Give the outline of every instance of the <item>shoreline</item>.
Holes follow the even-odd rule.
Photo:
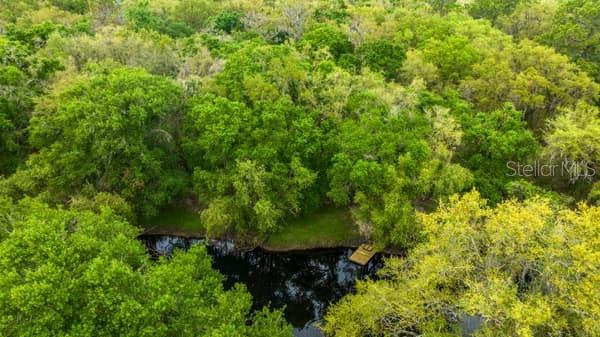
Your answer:
[[[341,249],[345,248],[354,249],[358,248],[362,244],[369,242],[364,239],[350,239],[344,242],[332,244],[296,244],[283,247],[269,245],[266,241],[256,244],[251,244],[230,236],[217,237],[213,238],[208,238],[204,233],[192,232],[179,229],[157,228],[142,228],[138,237],[145,236],[173,236],[188,239],[199,239],[197,240],[207,239],[221,241],[231,241],[239,248],[245,250],[250,250],[259,248],[267,252],[280,253],[285,253],[302,252],[333,249]],[[405,256],[405,250],[388,248],[377,251],[379,253],[391,256]]]

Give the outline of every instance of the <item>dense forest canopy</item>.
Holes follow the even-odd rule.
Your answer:
[[[600,336],[599,274],[600,136],[600,6],[596,0],[391,0],[379,1],[357,0],[0,0],[0,335],[7,336],[194,336],[201,335],[277,336],[291,333],[279,312],[250,313],[251,300],[243,288],[225,291],[202,248],[153,263],[135,240],[136,230],[167,207],[185,205],[197,212],[206,235],[258,244],[288,227],[290,221],[325,208],[349,209],[356,230],[379,249],[408,249],[408,258],[389,260],[380,280],[362,283],[358,293],[335,306],[325,324],[327,334],[345,336],[460,336],[458,317],[469,315],[483,319],[480,336]],[[169,284],[168,274],[182,275],[181,284]],[[373,306],[356,319],[356,307]],[[108,290],[96,301],[99,288]]]
[[[423,336],[461,336],[462,322],[469,316],[479,322],[477,336],[597,336],[600,332],[598,302],[598,262],[600,247],[598,232],[599,207],[582,206],[575,210],[558,210],[546,200],[534,199],[522,203],[506,201],[493,208],[488,207],[478,193],[472,191],[461,198],[453,197],[435,212],[421,216],[421,221],[430,240],[412,250],[407,259],[390,259],[382,272],[383,280],[360,283],[358,293],[343,300],[330,311],[325,330],[336,336],[412,336],[411,331],[417,331]]]
[[[10,225],[9,237],[0,242],[0,318],[0,330],[3,336],[250,336],[260,337],[291,336],[291,331],[279,312],[273,313],[264,310],[250,316],[251,298],[242,286],[224,292],[222,285],[222,276],[211,268],[211,263],[203,246],[197,246],[185,253],[176,253],[172,258],[151,262],[142,244],[134,238],[138,231],[107,207],[98,214],[88,211],[52,209],[38,201],[27,199],[14,206],[4,198],[0,202],[3,213],[0,223],[5,230]],[[254,322],[250,325],[246,325],[249,318]]]

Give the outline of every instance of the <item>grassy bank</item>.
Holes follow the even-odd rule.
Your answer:
[[[291,220],[283,226],[280,231],[272,235],[260,245],[264,249],[281,251],[290,250],[296,250],[345,246],[351,246],[360,242],[361,240],[347,210],[327,208],[299,218]],[[162,210],[157,217],[149,220],[145,226],[145,232],[156,234],[173,235],[187,237],[201,237],[205,235],[205,229],[197,213],[178,207],[172,207]]]
[[[162,210],[157,216],[149,220],[144,226],[144,230],[149,233],[181,236],[186,237],[201,237],[205,235],[205,229],[201,222],[199,214],[195,212],[179,207],[171,207]]]
[[[270,236],[262,246],[266,249],[273,250],[298,250],[305,249],[335,247],[353,245],[361,240],[347,210],[335,209],[324,209],[311,214],[295,219],[286,224],[280,231]]]

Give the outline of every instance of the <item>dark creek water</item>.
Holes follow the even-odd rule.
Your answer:
[[[228,288],[239,282],[244,283],[254,299],[254,308],[258,309],[266,305],[272,308],[285,308],[284,313],[287,319],[294,327],[294,335],[300,337],[323,336],[317,327],[330,304],[337,301],[347,294],[353,292],[356,279],[374,276],[376,271],[382,266],[381,260],[376,257],[364,268],[347,260],[353,250],[344,248],[336,249],[278,253],[256,249],[249,251],[237,250],[234,244],[228,241],[207,241],[207,248],[213,259],[213,266],[226,277],[225,287]],[[205,241],[169,236],[145,236],[141,238],[152,254],[171,254],[176,247],[186,249],[195,244],[201,243]]]

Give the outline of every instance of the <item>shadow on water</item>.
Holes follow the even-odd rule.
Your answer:
[[[382,264],[381,258],[376,257],[365,267],[351,263],[348,258],[353,251],[346,248],[292,252],[268,252],[259,248],[249,251],[238,250],[231,241],[207,241],[207,249],[213,260],[213,266],[225,276],[225,288],[231,287],[236,283],[244,283],[254,299],[254,309],[258,309],[266,305],[272,308],[284,308],[285,317],[294,326],[294,335],[298,337],[323,336],[317,327],[330,304],[339,300],[345,295],[354,291],[355,281],[368,276],[373,277]],[[144,236],[140,238],[152,254],[169,255],[177,248],[188,249],[192,244],[202,243],[206,241],[169,236]]]

